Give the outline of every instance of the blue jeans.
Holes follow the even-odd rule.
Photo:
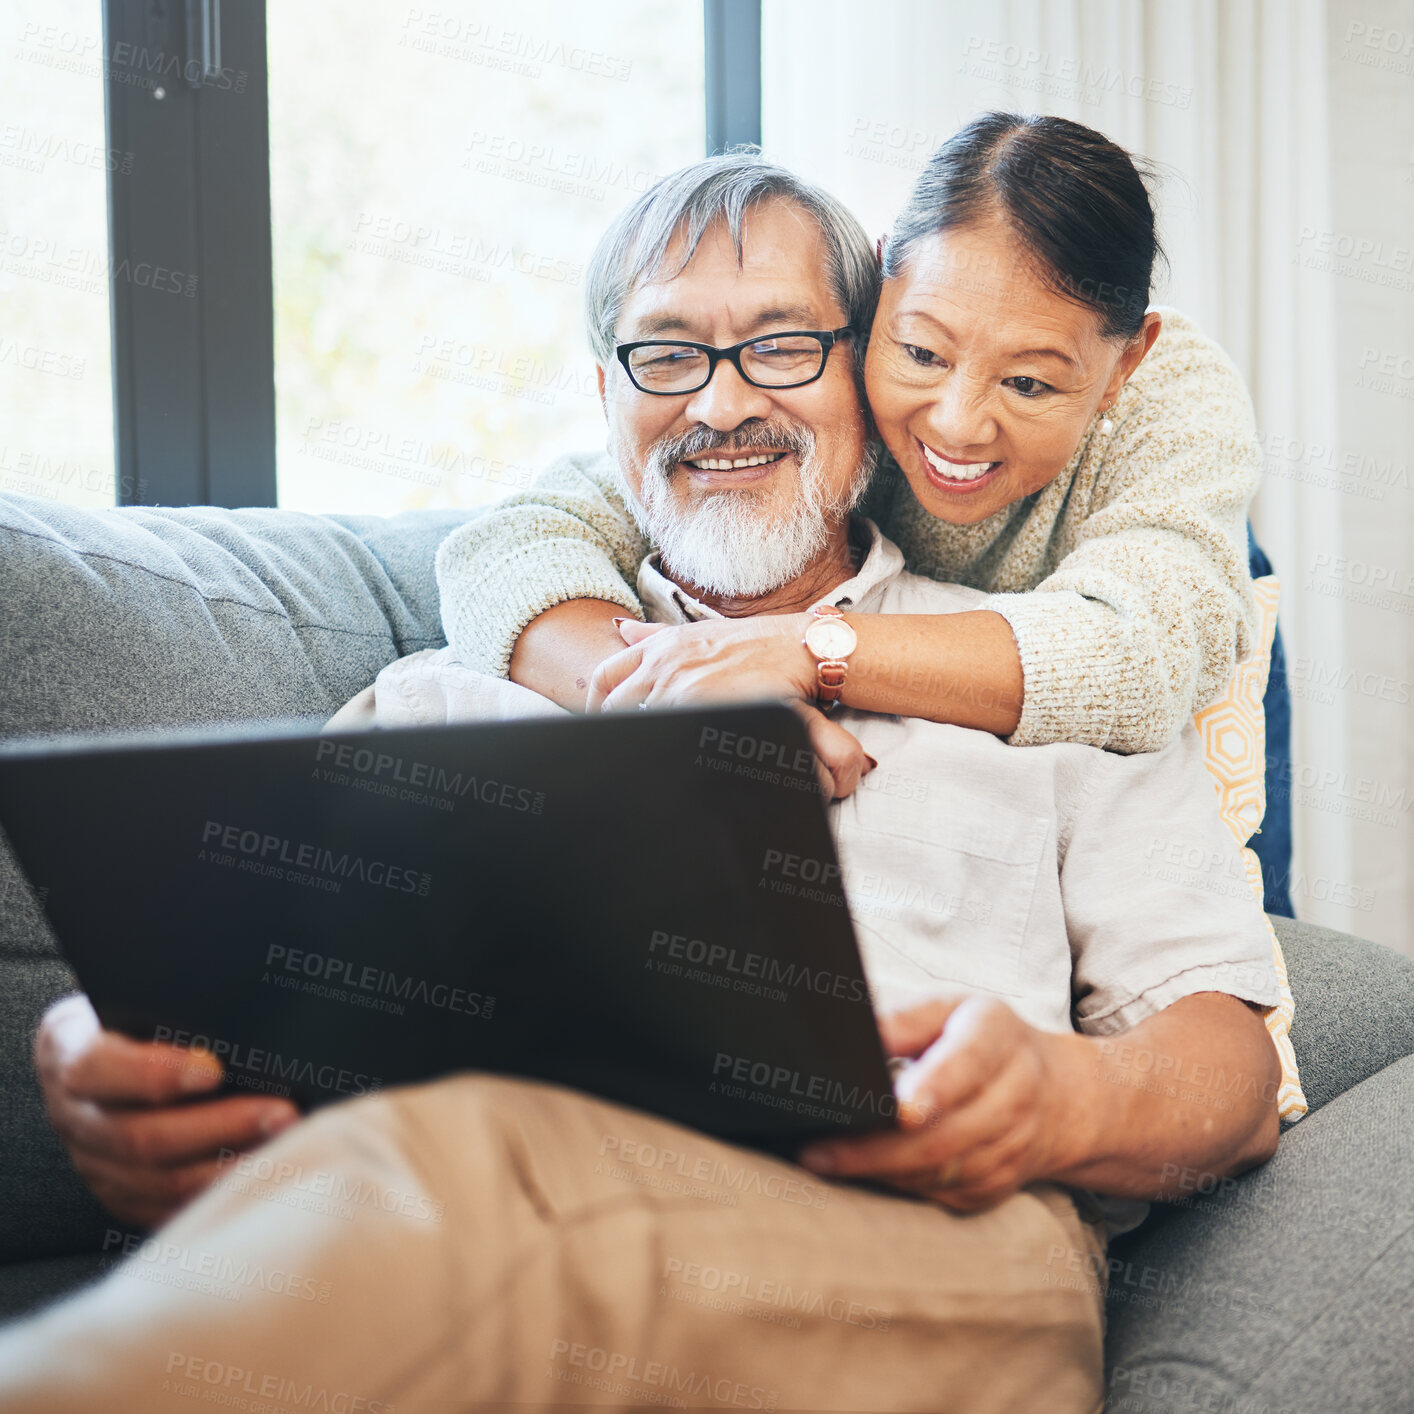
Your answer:
[[[1266,812],[1259,832],[1249,843],[1261,863],[1265,895],[1266,912],[1294,918],[1290,896],[1292,845],[1291,805],[1291,700],[1287,679],[1283,643],[1278,620],[1273,641],[1269,678],[1263,703],[1266,721]],[[1273,572],[1269,560],[1256,541],[1249,522],[1248,531],[1250,570],[1254,579]]]

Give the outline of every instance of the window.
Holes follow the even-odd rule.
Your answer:
[[[79,0],[8,0],[0,27],[0,89],[6,101],[0,127],[0,396],[0,492],[49,497],[87,508],[115,503],[108,283],[107,181],[123,182],[133,169],[134,153],[110,150],[105,134],[102,41],[98,6]]]
[[[7,102],[0,143],[0,490],[60,497],[79,504],[258,505],[368,512],[481,504],[521,487],[556,453],[599,446],[604,435],[581,315],[585,263],[604,225],[658,175],[712,149],[760,136],[759,0],[621,0],[599,7],[568,0],[443,0],[436,8],[374,0],[162,0],[13,0],[0,27],[0,80]]]
[[[585,264],[607,221],[658,176],[704,152],[704,12],[682,0],[618,0],[612,5],[490,0],[411,7],[374,0],[304,0],[267,7],[275,327],[276,459],[280,506],[304,510],[388,513],[422,506],[476,506],[523,487],[553,455],[603,445],[603,423],[581,315]]]

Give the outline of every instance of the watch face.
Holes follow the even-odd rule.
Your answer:
[[[857,636],[852,627],[842,619],[830,617],[817,619],[808,626],[805,635],[806,646],[821,660],[841,659],[851,654],[857,645]]]

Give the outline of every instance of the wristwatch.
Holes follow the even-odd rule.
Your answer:
[[[817,702],[827,712],[840,699],[847,671],[847,660],[857,646],[857,635],[838,608],[829,604],[819,604],[811,610],[815,618],[806,628],[803,643],[817,660],[816,681]]]

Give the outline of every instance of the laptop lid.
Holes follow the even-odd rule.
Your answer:
[[[782,705],[760,705],[330,735],[268,728],[8,745],[0,750],[0,820],[103,1024],[139,1038],[208,1047],[224,1062],[232,1090],[287,1094],[306,1107],[468,1068],[515,1074],[573,1086],[737,1142],[784,1150],[812,1137],[889,1125],[894,1102],[803,723]]]

